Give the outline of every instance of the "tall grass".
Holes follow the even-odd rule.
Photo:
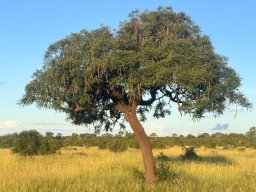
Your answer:
[[[256,150],[248,149],[244,151],[232,150],[220,150],[198,149],[196,152],[204,159],[199,162],[184,162],[177,159],[182,152],[182,149],[177,147],[153,151],[155,156],[162,152],[170,157],[171,160],[167,162],[178,174],[177,178],[175,182],[167,181],[157,183],[151,186],[145,185],[142,180],[135,178],[133,172],[134,169],[143,170],[142,160],[141,155],[139,150],[131,149],[122,153],[114,153],[107,150],[99,150],[95,147],[88,148],[76,147],[71,147],[60,150],[62,153],[48,156],[23,157],[13,154],[7,149],[0,149],[0,192],[34,192],[38,191],[43,192],[75,192],[79,191],[98,192],[133,191],[137,192],[144,191],[183,191],[196,191],[209,191],[234,192],[238,191],[251,192],[256,191]]]

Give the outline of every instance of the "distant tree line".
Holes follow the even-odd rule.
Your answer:
[[[101,149],[109,149],[115,152],[121,152],[126,150],[129,148],[140,148],[135,138],[134,134],[130,133],[113,135],[109,133],[98,136],[95,134],[78,134],[74,133],[69,136],[63,136],[59,133],[55,135],[50,132],[46,132],[44,136],[35,130],[31,130],[18,133],[8,134],[0,137],[0,148],[11,148],[13,152],[19,153],[23,155],[45,155],[55,153],[62,147],[75,146],[83,146],[88,147],[93,146],[97,146]],[[256,148],[256,126],[249,128],[249,131],[244,134],[231,133],[227,134],[221,133],[216,133],[212,134],[204,133],[197,136],[190,134],[186,136],[174,134],[172,136],[160,137],[150,137],[150,141],[153,148],[163,148],[175,146],[192,146],[196,148],[203,146],[207,148],[212,148],[221,147],[225,149],[244,147],[249,147]]]
[[[16,133],[0,137],[0,146],[6,148],[11,148],[12,152],[20,154],[25,156],[40,155],[47,155],[56,153],[61,147],[62,146],[60,138],[52,136],[55,134],[48,132],[44,136],[37,131],[35,130],[29,130],[27,131],[22,131],[22,132],[18,134]]]

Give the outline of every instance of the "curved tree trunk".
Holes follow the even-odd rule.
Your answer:
[[[156,181],[155,170],[155,162],[153,157],[152,148],[147,135],[146,134],[142,125],[137,117],[136,113],[136,109],[132,108],[134,109],[129,108],[129,110],[125,112],[124,113],[130,125],[134,132],[136,138],[139,144],[142,154],[145,171],[145,179],[146,183],[152,183]]]

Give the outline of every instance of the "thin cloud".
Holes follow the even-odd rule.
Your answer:
[[[0,124],[0,128],[14,128],[18,126],[18,124],[21,124],[17,121],[13,120],[4,120],[6,121],[1,121]]]
[[[156,131],[163,131],[165,128],[165,124],[161,123],[152,123],[150,126],[150,130],[158,132]]]
[[[210,130],[227,130],[229,126],[229,124],[222,124],[218,123],[215,127]]]
[[[31,123],[35,125],[46,126],[63,126],[67,124],[62,123],[52,123],[38,122],[33,122],[35,123]]]
[[[0,85],[4,84],[4,82],[0,82]]]

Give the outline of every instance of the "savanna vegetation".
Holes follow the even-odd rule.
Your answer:
[[[130,149],[121,153],[115,153],[105,149],[100,150],[96,147],[76,147],[72,146],[62,148],[57,154],[32,156],[21,156],[12,153],[10,149],[0,149],[0,192],[10,191],[29,192],[48,192],[50,191],[75,192],[79,191],[84,192],[128,192],[132,191],[136,192],[147,191],[157,192],[161,191],[180,192],[214,191],[229,192],[254,192],[256,188],[256,173],[255,169],[256,165],[256,149],[245,148],[243,151],[236,149],[216,149],[196,148],[195,152],[203,159],[199,160],[185,161],[181,160],[180,156],[183,152],[182,147],[174,147],[162,149],[154,149],[153,154],[157,165],[159,168],[161,178],[167,178],[158,182],[153,185],[146,185],[143,180],[143,167],[141,161],[141,154],[139,149]],[[172,174],[168,176],[171,170]],[[160,165],[164,162],[164,166]],[[166,173],[167,167],[169,171]]]
[[[59,133],[55,135],[51,132],[47,132],[43,135],[33,129],[29,131],[24,131],[20,133],[16,133],[0,136],[0,148],[12,148],[12,151],[19,153],[22,155],[35,155],[39,154],[43,155],[48,154],[55,153],[62,147],[77,146],[92,147],[90,146],[98,147],[101,149],[109,149],[114,152],[121,152],[125,151],[129,148],[138,149],[139,145],[133,133],[130,133],[113,135],[109,133],[98,136],[95,134],[78,134],[74,133],[68,136],[63,136]],[[225,149],[238,149],[243,150],[243,148],[256,148],[256,131],[255,126],[252,127],[244,134],[231,133],[227,134],[217,132],[213,134],[204,133],[197,136],[191,134],[185,135],[187,136],[172,134],[174,135],[163,137],[148,137],[153,149],[164,149],[169,147],[178,146],[182,147],[189,146],[197,148],[202,147],[213,149],[219,147]]]
[[[255,191],[256,183],[256,148],[255,127],[251,127],[245,134],[237,134],[233,133],[227,134],[217,133],[210,135],[206,133],[197,136],[189,135],[185,136],[173,134],[171,137],[151,137],[149,138],[153,148],[153,154],[156,165],[156,176],[157,182],[153,185],[146,185],[144,181],[143,166],[142,168],[139,146],[134,135],[130,133],[122,136],[120,133],[114,136],[109,133],[98,136],[95,134],[78,134],[74,133],[69,136],[64,136],[48,132],[43,135],[34,130],[0,136],[0,191],[38,192],[45,191],[61,191],[65,192],[86,191],[90,192],[97,191],[124,191],[197,191],[228,191],[232,192],[241,191]]]

